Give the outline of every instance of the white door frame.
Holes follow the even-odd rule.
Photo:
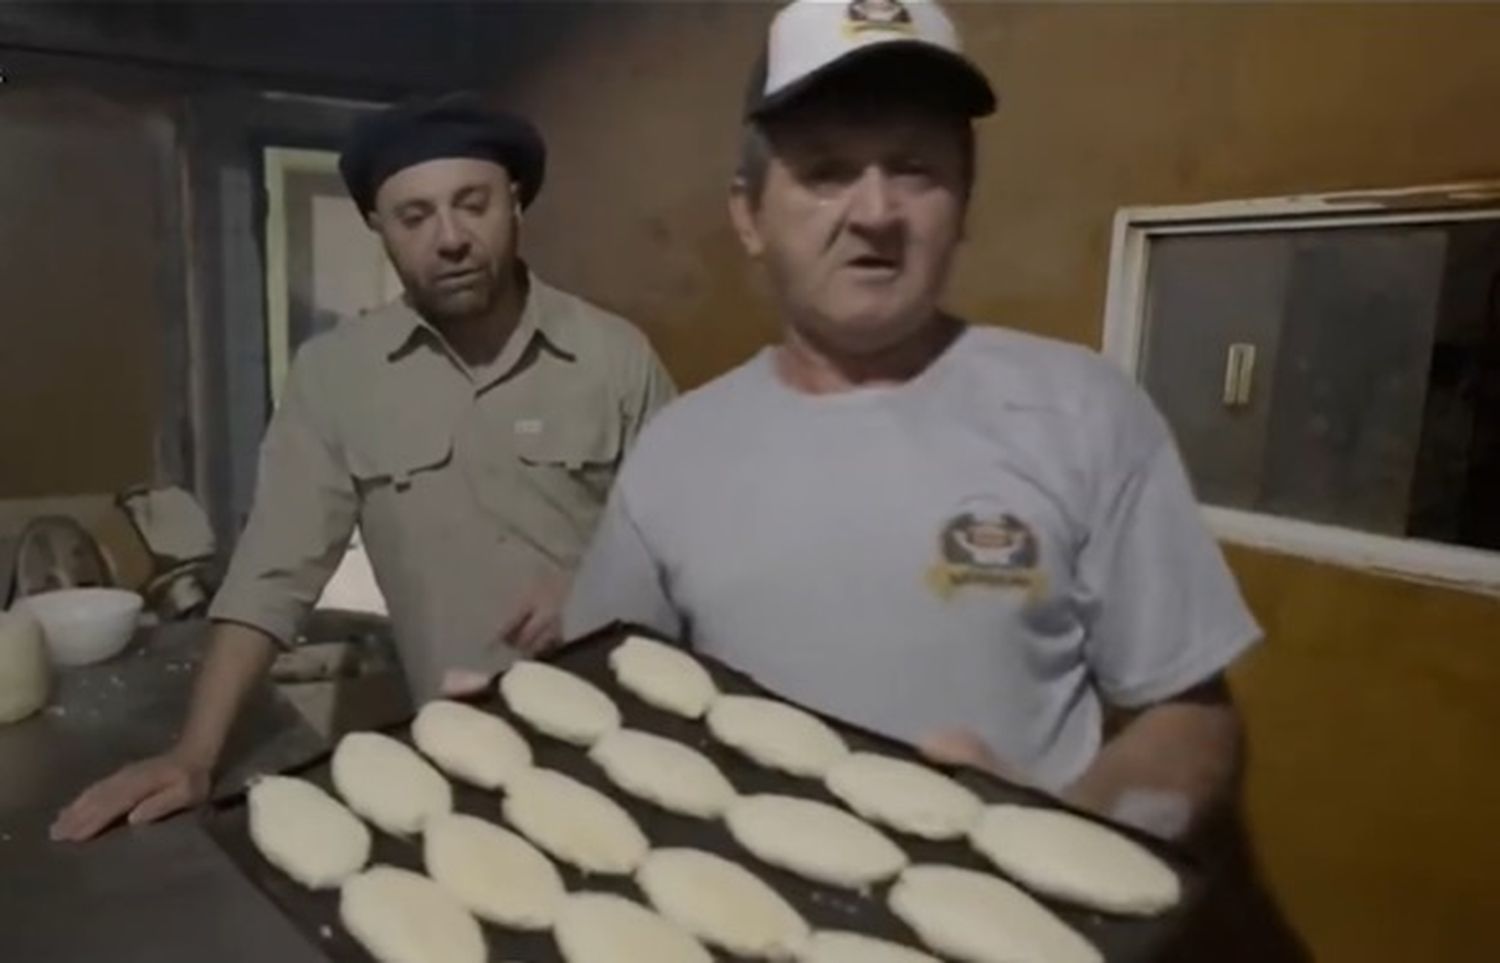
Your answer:
[[[1103,334],[1103,353],[1138,381],[1145,323],[1150,244],[1155,236],[1455,222],[1465,220],[1500,220],[1500,180],[1427,187],[1333,193],[1168,206],[1121,208],[1114,219]],[[1373,534],[1352,529],[1243,510],[1204,506],[1204,515],[1213,534],[1227,542],[1410,579],[1500,595],[1500,553],[1423,540]]]

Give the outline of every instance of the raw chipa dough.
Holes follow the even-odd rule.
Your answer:
[[[487,949],[479,923],[451,896],[424,875],[388,866],[376,866],[344,883],[340,903],[340,918],[350,933],[379,963],[486,963]]]
[[[601,893],[581,893],[568,897],[561,911],[553,934],[566,963],[712,963],[712,957],[698,941],[657,914],[623,897]]]
[[[1098,950],[1023,891],[994,875],[942,865],[915,865],[905,870],[887,898],[894,914],[909,925],[930,949],[944,956],[968,963],[1104,963]]]
[[[338,792],[354,811],[387,833],[399,836],[409,836],[420,833],[429,819],[452,810],[452,789],[442,775],[413,750],[397,740],[377,733],[357,732],[342,737],[332,757],[332,777]]]
[[[936,957],[900,944],[852,932],[828,930],[816,932],[798,958],[798,963],[942,963]]]
[[[618,708],[609,697],[591,683],[571,673],[542,662],[522,661],[512,666],[500,679],[499,690],[508,707],[538,731],[571,744],[587,747],[607,733],[621,727],[621,718]]]
[[[815,716],[785,703],[765,698],[746,696],[722,696],[710,707],[706,721],[711,734],[721,742],[741,752],[759,764],[797,776],[820,778],[839,760],[848,754],[848,748],[840,736]]]
[[[480,919],[518,930],[542,930],[550,928],[565,896],[562,880],[554,866],[532,845],[519,836],[482,819],[467,815],[451,814],[431,820],[424,835],[424,863],[430,877]]]
[[[773,960],[792,960],[809,936],[809,925],[789,903],[767,884],[746,869],[719,856],[698,850],[682,848],[653,850],[636,874],[636,881],[656,910],[706,943],[723,948],[737,957]]]
[[[502,809],[506,820],[533,843],[554,857],[590,873],[625,875],[633,872],[645,857],[649,846],[647,839],[632,817],[610,798],[594,789],[565,775],[547,769],[533,768],[514,780],[508,790]]]
[[[366,865],[371,849],[371,832],[352,812],[316,785],[298,778],[267,775],[255,781],[247,795],[250,837],[262,855],[273,865],[304,886],[315,890],[336,888]]]
[[[718,695],[718,690],[706,668],[692,656],[676,647],[640,636],[631,636],[610,653],[609,664],[619,684],[648,704],[683,717],[694,719],[701,717]]]
[[[1138,843],[1099,824],[1067,812],[1015,805],[997,805],[986,809],[971,834],[972,845],[1004,873],[1034,891],[1094,909],[1126,915],[1153,915],[1175,906],[1182,896],[1179,877],[1168,865]]]
[[[621,729],[603,736],[589,752],[590,759],[598,765],[616,786],[628,793],[677,813],[706,819],[719,817],[737,797],[735,789],[714,763],[697,750],[670,739],[637,730]]]
[[[861,889],[896,875],[908,863],[905,853],[877,829],[838,808],[807,799],[767,794],[740,798],[726,813],[726,824],[736,841],[759,859],[814,881],[850,889]]]
[[[977,795],[956,781],[923,765],[882,755],[858,752],[841,759],[829,772],[824,782],[830,792],[860,816],[898,831],[933,840],[955,839],[967,834],[979,817],[983,804]]]
[[[415,718],[411,730],[415,745],[449,776],[486,790],[499,789],[518,773],[531,765],[532,755],[529,745],[505,720],[471,706],[451,701],[437,700],[425,705]]]

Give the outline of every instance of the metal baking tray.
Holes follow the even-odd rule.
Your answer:
[[[617,790],[581,749],[537,733],[508,711],[493,687],[469,702],[510,721],[531,742],[536,764],[561,771],[608,794],[633,815],[655,848],[685,846],[714,852],[745,865],[786,897],[815,928],[849,929],[921,948],[915,934],[886,908],[887,883],[863,894],[817,884],[759,861],[737,845],[721,821],[706,821],[672,814]],[[647,705],[617,685],[606,660],[611,649],[631,634],[656,635],[636,626],[617,623],[548,656],[546,660],[592,681],[616,700],[627,726],[666,736],[695,747],[715,762],[741,793],[775,792],[839,804],[818,781],[773,772],[714,742],[702,721],[685,720]],[[338,920],[338,892],[309,892],[262,859],[249,838],[247,806],[242,792],[216,800],[202,814],[208,833],[249,879],[333,962],[369,963],[371,957],[349,937]],[[1173,866],[1183,879],[1184,900],[1169,913],[1145,919],[1109,916],[1045,898],[1040,900],[1102,951],[1108,963],[1148,963],[1166,951],[1198,901],[1203,882],[1200,870],[1181,851],[1118,825],[1115,829],[1141,842]],[[492,962],[561,963],[561,957],[548,933],[521,933],[483,924]],[[990,872],[995,870],[963,842],[931,842],[884,829],[917,863],[942,863]],[[970,769],[940,767],[991,803],[1012,802],[1063,808],[1053,798]],[[400,840],[375,830],[372,862],[422,871],[421,840]],[[854,748],[920,761],[912,747],[820,714]],[[584,874],[560,862],[558,866],[569,892],[585,889],[618,893],[649,906],[630,878]],[[500,795],[454,782],[456,810],[502,824]],[[722,692],[776,696],[742,673],[700,656]],[[301,776],[332,792],[329,753],[287,773]],[[407,723],[384,730],[410,745]],[[719,953],[717,960],[736,959]]]

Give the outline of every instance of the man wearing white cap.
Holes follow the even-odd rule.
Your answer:
[[[746,250],[765,267],[784,326],[783,342],[665,410],[629,457],[577,579],[564,622],[570,636],[618,617],[652,625],[734,665],[806,704],[926,747],[936,756],[991,766],[1057,791],[1078,804],[1176,836],[1229,791],[1238,768],[1239,726],[1220,673],[1260,637],[1198,509],[1166,425],[1139,389],[1091,352],[1003,329],[970,327],[938,305],[964,228],[974,171],[973,120],[997,105],[986,76],[961,53],[954,25],[934,2],[795,2],[776,16],[748,104],[745,154],[729,207]]]
[[[1183,835],[1230,797],[1240,763],[1240,726],[1221,673],[1261,635],[1200,515],[1169,429],[1142,391],[1092,352],[1004,329],[970,327],[939,305],[962,236],[975,172],[974,119],[993,112],[997,100],[984,74],[962,54],[954,25],[935,2],[797,0],[776,15],[747,103],[745,147],[729,206],[745,250],[764,267],[783,325],[782,342],[662,411],[627,459],[565,609],[564,634],[571,638],[618,618],[643,623],[740,668],[799,702],[924,747],[934,757],[989,767],[1041,785],[1080,805],[1167,835]]]

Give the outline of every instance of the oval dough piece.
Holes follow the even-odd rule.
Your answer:
[[[1128,915],[1153,915],[1175,906],[1181,899],[1181,883],[1176,873],[1163,861],[1136,842],[1097,823],[1063,811],[1007,804],[987,807],[970,835],[972,845],[1004,873],[1032,890],[1093,909]]]
[[[767,884],[742,867],[719,856],[698,850],[681,848],[652,851],[637,873],[636,881],[653,907],[661,914],[709,945],[718,946],[738,957],[775,960],[791,960],[809,937],[809,926],[798,912]]]
[[[840,736],[815,716],[782,702],[759,697],[743,696],[721,696],[709,709],[706,721],[711,734],[721,742],[739,751],[759,764],[797,776],[820,778],[839,760],[848,754],[848,748]]]
[[[452,811],[452,789],[444,777],[411,748],[392,738],[378,733],[356,732],[343,736],[333,755],[331,768],[334,785],[351,809],[385,832],[399,836],[410,836],[421,832],[429,818]]]
[[[735,788],[712,761],[696,750],[673,740],[637,730],[623,729],[604,735],[588,754],[618,788],[676,813],[706,819],[719,817],[737,797]]]
[[[586,872],[622,875],[634,872],[647,853],[649,842],[632,817],[609,797],[578,781],[551,770],[534,768],[522,774],[509,787],[503,805],[505,819],[533,843],[551,855]]]
[[[966,835],[980,816],[983,804],[977,795],[956,781],[923,765],[878,754],[858,752],[841,759],[829,772],[824,782],[830,792],[860,816],[899,831],[932,840],[954,839]]]
[[[631,636],[609,653],[609,663],[618,684],[648,704],[683,717],[694,719],[701,717],[718,695],[718,691],[707,669],[694,657],[674,646],[639,636]]]
[[[735,840],[764,862],[793,872],[813,881],[858,890],[898,874],[908,861],[904,852],[880,831],[836,807],[806,799],[770,794],[743,797],[726,812],[726,823]]]
[[[563,883],[555,867],[532,845],[519,836],[480,818],[452,813],[433,819],[424,833],[424,864],[430,877],[481,919],[517,930],[542,930],[550,928],[565,896]]]
[[[499,789],[518,773],[531,765],[532,753],[524,738],[505,720],[471,706],[451,701],[437,700],[424,705],[411,726],[412,738],[418,749],[451,777],[486,790]]]
[[[909,925],[932,951],[966,963],[1103,963],[1099,951],[1022,890],[999,878],[985,873],[939,865],[915,865],[905,870],[889,894],[889,904],[894,914]]]
[[[376,866],[349,880],[342,889],[339,912],[341,920],[352,936],[380,963],[486,963],[487,949],[479,924],[449,893],[421,874],[387,866]]]
[[[575,745],[589,747],[603,735],[620,727],[621,717],[618,709],[611,699],[591,683],[571,673],[547,664],[533,661],[521,661],[512,666],[500,679],[499,690],[509,708],[539,732]]]
[[[579,893],[568,898],[563,905],[554,932],[559,949],[567,963],[712,963],[712,958],[704,947],[688,934],[657,914],[623,897],[601,893]]]
[[[268,776],[256,780],[247,794],[249,833],[259,852],[272,864],[302,885],[314,890],[335,888],[364,867],[370,856],[371,836],[368,827],[343,805],[317,786],[300,778]]]
[[[900,944],[852,932],[831,930],[815,932],[804,951],[798,958],[799,963],[943,963],[935,957]]]

